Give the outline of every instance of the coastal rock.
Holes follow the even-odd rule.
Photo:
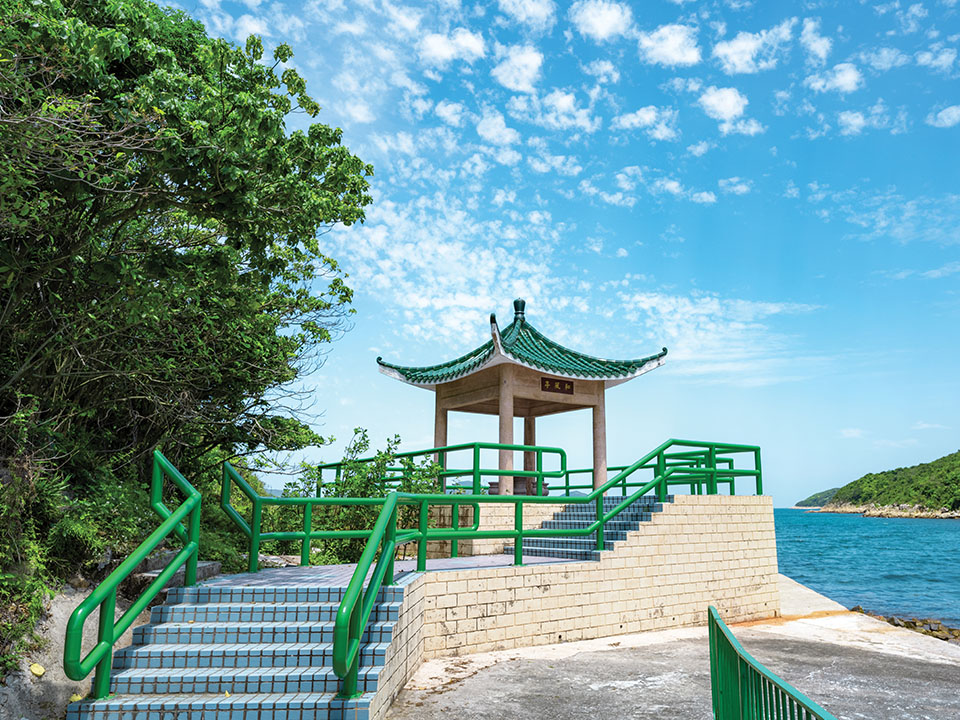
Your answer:
[[[874,613],[857,604],[850,611],[864,614],[897,627],[901,627],[925,634],[945,641],[960,644],[960,628],[954,628],[944,625],[941,621],[933,619],[903,618],[895,616],[885,616]]]
[[[865,505],[839,504],[830,504],[818,509],[811,510],[811,512],[824,513],[851,514],[858,514],[868,517],[897,518],[953,519],[960,519],[960,511],[952,511],[948,508],[931,509],[920,506],[904,504],[883,506],[877,505]]]

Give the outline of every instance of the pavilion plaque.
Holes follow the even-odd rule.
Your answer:
[[[568,380],[544,377],[541,377],[541,391],[550,392],[570,395],[574,395],[574,381]]]

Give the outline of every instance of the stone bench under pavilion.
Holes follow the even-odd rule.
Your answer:
[[[598,487],[606,481],[605,391],[663,365],[668,349],[647,357],[631,360],[610,360],[587,355],[563,346],[540,333],[525,317],[525,301],[517,298],[514,302],[515,315],[512,323],[501,331],[494,313],[490,317],[491,339],[469,353],[445,363],[420,367],[404,367],[376,358],[381,372],[409,384],[434,391],[436,396],[434,447],[447,446],[448,414],[451,410],[499,416],[499,444],[513,444],[513,418],[524,418],[523,445],[536,446],[536,418],[574,410],[592,409],[593,486]],[[536,494],[536,478],[504,475],[489,484],[491,494]],[[513,451],[500,450],[499,471],[513,471]],[[536,453],[524,452],[524,471],[536,471]]]

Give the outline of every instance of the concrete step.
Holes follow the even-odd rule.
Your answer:
[[[528,549],[538,548],[543,549],[555,549],[596,550],[596,538],[524,538],[523,543],[523,549],[525,554]],[[606,549],[612,549],[615,542],[625,540],[625,532],[622,537],[609,537],[605,533],[605,545]]]
[[[278,622],[298,623],[305,622],[334,622],[339,608],[339,601],[326,603],[271,603],[255,604],[179,604],[154,607],[151,612],[151,622],[156,624],[193,622],[198,623],[245,623]],[[376,605],[371,614],[371,621],[380,621],[397,620],[401,602],[389,602]]]
[[[545,521],[542,525],[542,529],[561,530],[584,529],[590,526],[594,521],[590,520],[578,520],[564,519],[562,520],[553,520]],[[633,531],[638,529],[641,521],[621,520],[614,520],[606,523],[604,527],[605,533],[614,532],[626,532]]]
[[[159,575],[166,566],[165,562],[160,568],[131,574],[121,585],[120,590],[123,594],[132,597],[140,595]],[[221,563],[217,561],[198,561],[197,568],[197,581],[205,580],[221,575]],[[163,587],[168,588],[183,587],[185,574],[185,568],[181,567]]]
[[[555,548],[528,548],[524,545],[524,555],[536,557],[543,557],[572,560],[594,561],[598,561],[602,555],[601,551],[591,550],[593,551]],[[507,554],[512,554],[514,549],[513,546],[506,546],[504,552]]]
[[[111,679],[111,690],[117,694],[144,695],[245,693],[250,694],[297,693],[336,693],[340,686],[340,680],[330,667],[287,667],[269,668],[255,667],[251,668],[167,669],[127,669],[114,673]],[[381,667],[361,667],[358,676],[358,689],[363,692],[375,691]]]
[[[349,700],[337,699],[334,693],[253,695],[244,693],[232,695],[228,698],[221,694],[171,695],[160,698],[156,696],[117,696],[95,701],[89,699],[68,705],[66,720],[157,720],[169,718],[179,720],[342,720],[351,719],[366,720],[374,694],[369,692],[358,698]]]
[[[184,588],[174,588],[168,591],[167,604],[186,603],[194,604],[267,603],[314,603],[341,602],[346,587],[281,587],[264,586],[260,587],[235,587],[227,585],[210,584]],[[401,601],[403,597],[403,588],[398,586],[389,586],[381,589],[377,602],[392,602]]]
[[[266,644],[253,647],[249,644],[221,644],[199,645],[157,644],[128,647],[115,652],[113,666],[114,670],[133,669],[211,668],[332,667],[333,643],[302,643],[298,644]],[[361,645],[361,666],[383,666],[389,642]]]
[[[162,644],[196,645],[231,644],[283,644],[328,643],[333,641],[334,623],[322,622],[290,624],[286,622],[234,623],[208,623],[168,623],[142,626],[134,628],[133,645]],[[361,639],[363,643],[390,642],[394,621],[370,623]]]

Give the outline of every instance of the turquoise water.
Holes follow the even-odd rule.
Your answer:
[[[859,605],[879,614],[939,619],[949,625],[960,628],[960,520],[868,518],[857,515],[821,514],[792,509],[774,510],[780,572],[848,607]]]

